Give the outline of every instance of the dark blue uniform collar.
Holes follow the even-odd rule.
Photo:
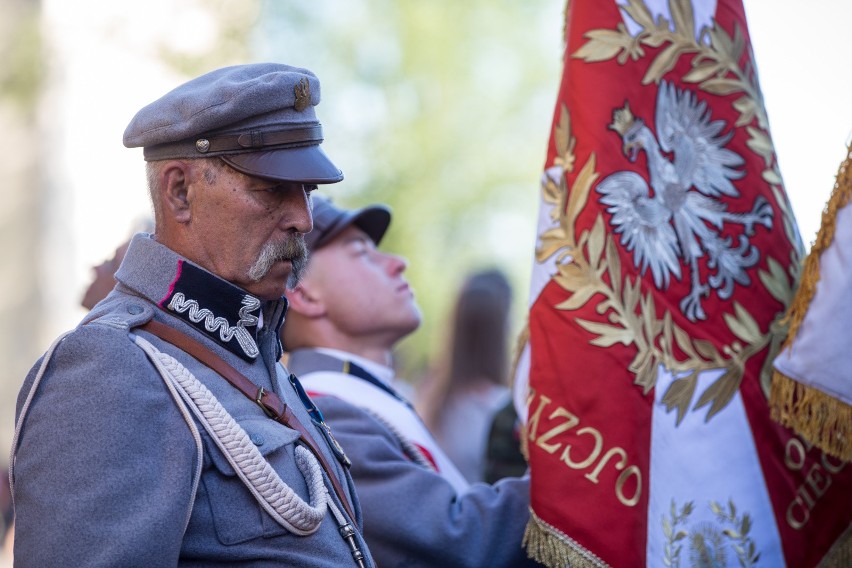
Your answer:
[[[163,310],[185,321],[229,351],[248,361],[255,360],[260,354],[258,339],[262,317],[264,328],[274,330],[276,338],[286,311],[286,298],[275,302],[265,302],[178,255],[146,234],[138,234],[133,239],[116,277],[119,282],[145,296]]]

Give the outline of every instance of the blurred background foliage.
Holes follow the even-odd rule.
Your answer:
[[[24,0],[3,0],[0,4],[3,16],[0,20],[0,76],[0,98],[15,105],[15,109],[25,118],[32,116],[38,101],[38,94],[44,71],[41,36],[39,32],[39,11],[37,2]]]
[[[0,256],[0,357],[6,375],[0,375],[0,443],[0,464],[4,464],[12,434],[15,402],[18,389],[37,352],[44,347],[37,340],[45,318],[41,300],[44,287],[33,268],[40,253],[41,205],[45,191],[39,174],[37,120],[41,88],[44,78],[39,3],[31,0],[0,0],[0,120],[0,245],[4,253]]]
[[[408,275],[425,315],[423,327],[400,345],[398,361],[403,376],[414,378],[442,351],[448,313],[461,280],[473,269],[495,266],[509,273],[515,292],[515,329],[524,324],[538,204],[538,181],[544,162],[560,69],[563,2],[556,1],[470,0],[466,1],[364,0],[347,2],[345,11],[336,0],[304,2],[262,2],[253,36],[255,57],[288,62],[313,69],[322,80],[323,96],[318,112],[325,128],[327,153],[344,169],[345,182],[322,190],[342,206],[360,206],[374,201],[390,204],[395,218],[382,246],[409,259]]]
[[[78,299],[92,277],[91,267],[109,256],[148,209],[141,153],[121,147],[121,133],[137,109],[183,81],[220,66],[271,60],[307,67],[319,75],[324,94],[318,112],[326,133],[325,150],[344,171],[346,180],[325,190],[340,206],[356,207],[379,201],[392,207],[395,218],[382,246],[409,259],[408,276],[424,313],[424,326],[401,344],[397,360],[401,375],[415,381],[445,349],[446,323],[458,286],[470,270],[494,266],[506,271],[514,287],[514,330],[524,325],[538,205],[538,180],[544,162],[560,71],[563,0],[429,0],[149,0],[141,4],[105,0],[0,0],[0,192],[0,242],[5,250],[0,262],[0,356],[7,363],[0,389],[0,453],[7,456],[18,389],[30,367],[58,334],[75,325],[83,313]]]

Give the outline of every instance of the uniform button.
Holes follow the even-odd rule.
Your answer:
[[[130,304],[127,309],[128,313],[132,315],[136,315],[141,314],[144,310],[145,309],[141,306],[136,304]]]
[[[254,433],[250,435],[250,439],[252,443],[253,443],[257,446],[259,446],[263,445],[264,441],[265,441],[262,435],[255,433]]]

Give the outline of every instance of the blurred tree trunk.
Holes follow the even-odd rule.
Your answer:
[[[41,45],[39,34],[39,2],[35,0],[0,0],[0,62],[0,156],[0,245],[4,251],[0,258],[0,359],[4,363],[0,378],[0,414],[4,419],[0,428],[0,463],[5,464],[14,427],[13,421],[16,398],[21,382],[40,351],[39,328],[45,317],[41,295],[39,261],[42,244],[40,225],[43,188],[39,178],[39,162],[49,158],[40,154],[37,115],[42,68]]]

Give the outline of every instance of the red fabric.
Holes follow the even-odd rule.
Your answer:
[[[531,359],[529,377],[531,391],[528,422],[529,456],[532,476],[531,505],[536,515],[612,566],[646,566],[649,459],[654,389],[635,384],[636,374],[628,371],[638,353],[635,344],[593,345],[598,335],[577,321],[613,324],[599,293],[578,309],[557,308],[574,295],[558,279],[551,279],[531,305],[529,321]],[[583,231],[592,232],[600,216],[614,243],[621,268],[622,281],[614,284],[604,269],[598,276],[610,286],[618,284],[622,289],[637,278],[641,281],[641,295],[654,303],[637,305],[635,313],[649,312],[662,322],[666,315],[693,340],[703,340],[720,351],[741,341],[726,318],[738,315],[735,302],[748,312],[763,334],[785,307],[765,286],[759,273],[771,271],[770,257],[788,274],[790,263],[797,262],[797,239],[784,230],[784,188],[763,178],[769,164],[752,149],[754,130],[770,135],[755,117],[737,126],[742,117],[737,105],[742,93],[716,94],[685,78],[693,69],[694,54],[686,50],[661,80],[694,94],[731,136],[723,145],[745,160],[735,168],[746,175],[732,182],[740,196],[718,195],[713,199],[726,205],[729,212],[747,212],[760,196],[772,206],[772,228],[757,224],[748,240],[761,253],[758,263],[745,269],[749,283],[737,283],[730,299],[713,290],[700,302],[708,318],[696,321],[686,317],[679,303],[691,290],[690,267],[679,257],[681,275],[662,290],[655,285],[650,268],[642,273],[612,223],[613,215],[601,202],[597,187],[614,172],[633,171],[649,181],[648,151],[639,152],[634,163],[625,158],[622,136],[611,128],[614,111],[629,102],[631,112],[659,137],[655,121],[660,82],[642,83],[651,63],[672,44],[642,45],[643,55],[620,62],[614,57],[601,61],[587,61],[577,55],[594,30],[615,30],[623,18],[614,2],[572,0],[568,3],[563,76],[556,105],[546,168],[552,168],[561,158],[556,139],[564,105],[570,114],[571,135],[575,140],[573,169],[564,173],[568,189],[577,185],[582,167],[594,158],[597,177],[572,230],[578,242]],[[852,469],[825,459],[817,449],[800,454],[792,432],[770,421],[765,395],[760,384],[760,372],[769,355],[768,347],[748,358],[739,388],[765,477],[754,482],[768,486],[788,566],[814,567],[852,520],[848,504],[852,495]],[[738,68],[754,70],[742,1],[719,1],[715,21],[732,38],[737,27],[745,40]],[[704,223],[722,238],[731,237],[734,247],[745,229],[728,221],[719,229]],[[571,467],[561,458],[568,447],[571,464],[594,455],[596,439],[600,444],[599,458],[584,467]],[[699,275],[705,283],[714,270],[706,254],[698,260]],[[675,340],[672,355],[679,360],[687,355]],[[786,520],[790,511],[795,521],[808,518],[802,527],[795,528]],[[621,447],[597,472],[604,454]],[[638,475],[625,475],[633,466],[642,476],[637,487]],[[620,475],[623,482],[619,497],[615,489]],[[687,412],[694,412],[698,392]],[[589,255],[588,245],[578,251]],[[666,159],[676,161],[672,151]]]

